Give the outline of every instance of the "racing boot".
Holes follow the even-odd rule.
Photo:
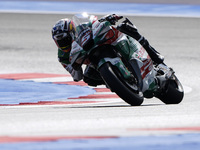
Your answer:
[[[117,29],[122,32],[132,37],[138,41],[145,49],[148,53],[151,58],[154,62],[154,63],[158,64],[163,63],[164,59],[164,57],[152,47],[149,43],[138,31],[136,26],[131,23],[127,18],[126,21],[117,26]]]
[[[159,64],[163,63],[164,61],[164,56],[163,56],[152,47],[147,40],[143,37],[142,37],[140,41],[139,39],[139,42],[145,49],[146,50],[153,61],[154,63]]]
[[[83,77],[83,81],[89,85],[90,86],[94,86],[101,85],[105,84],[103,80],[100,75],[101,74],[92,67],[91,66],[87,66],[84,73]]]

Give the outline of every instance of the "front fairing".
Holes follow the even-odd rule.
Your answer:
[[[94,41],[95,44],[100,45],[98,44],[103,44],[115,36],[115,32],[112,28],[110,23],[107,21],[102,22],[96,21],[92,24],[93,37]]]
[[[114,31],[112,26],[109,21],[107,21],[99,22],[97,17],[93,15],[89,15],[85,13],[81,14],[78,14],[74,16],[73,17],[73,21],[76,27],[76,38],[79,44],[83,47],[84,43],[84,42],[88,40],[88,38],[92,38],[94,41],[94,45],[97,45],[105,43],[108,39],[109,40],[115,36],[115,31]],[[109,34],[106,33],[110,32],[109,33]]]

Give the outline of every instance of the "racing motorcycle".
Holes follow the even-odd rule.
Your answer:
[[[72,18],[76,26],[76,40],[72,44],[72,49],[70,54],[70,58],[72,66],[75,70],[79,70],[84,64],[88,65],[92,65],[95,70],[98,71],[104,82],[107,88],[114,92],[127,103],[133,106],[138,106],[142,104],[145,98],[149,98],[156,97],[166,104],[177,104],[181,102],[183,98],[184,94],[184,90],[173,69],[164,64],[154,64],[150,57],[146,51],[140,43],[129,35],[126,34],[119,31],[121,25],[126,26],[131,28],[132,23],[126,18],[121,24],[116,27],[107,20],[98,20],[96,16],[91,15],[91,16],[76,15]],[[121,16],[115,16],[116,23],[118,20],[124,18]]]

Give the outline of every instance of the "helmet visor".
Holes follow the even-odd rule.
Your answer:
[[[58,35],[54,38],[59,48],[63,49],[64,50],[70,48],[72,43],[72,38],[68,33],[67,36],[59,35]]]

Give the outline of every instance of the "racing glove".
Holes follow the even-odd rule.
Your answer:
[[[99,20],[100,22],[104,21],[108,21],[113,25],[115,25],[117,21],[121,19],[122,17],[123,19],[123,16],[119,16],[115,14],[111,14],[113,15],[109,15],[105,16]]]
[[[79,81],[83,79],[83,73],[82,68],[79,70],[74,70],[72,66],[70,65],[72,64],[68,64],[65,68],[71,75],[74,81],[78,82]]]

